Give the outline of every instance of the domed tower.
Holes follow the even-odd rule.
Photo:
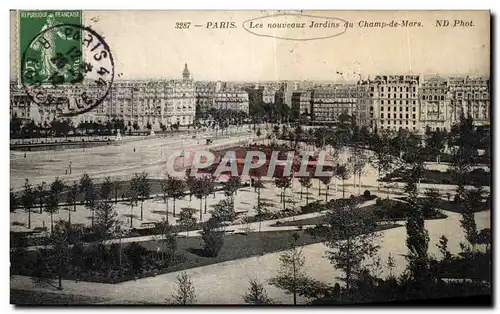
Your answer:
[[[185,66],[182,74],[183,76],[183,80],[189,80],[190,78],[190,72],[189,72],[187,63],[185,63]]]

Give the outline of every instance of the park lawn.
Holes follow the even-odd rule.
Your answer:
[[[285,250],[289,247],[289,240],[292,234],[297,232],[300,236],[296,243],[300,246],[321,242],[325,239],[321,237],[314,237],[302,231],[273,231],[269,232],[251,232],[247,234],[228,234],[224,236],[224,244],[217,257],[205,257],[203,253],[203,241],[201,237],[177,237],[177,249],[175,255],[179,257],[176,262],[167,268],[142,271],[135,274],[114,278],[109,278],[101,274],[95,274],[86,276],[78,277],[80,281],[107,283],[113,284],[133,280],[137,278],[144,278],[177,271],[209,265],[234,260]],[[137,243],[145,248],[156,258],[160,259],[162,247],[158,241],[152,240]],[[28,276],[34,276],[34,269],[25,269],[16,274]],[[36,252],[30,251],[24,260],[36,261]],[[63,278],[71,280],[75,279],[73,275],[68,276],[64,274]]]
[[[241,259],[264,254],[283,251],[289,248],[289,240],[292,234],[298,233],[299,237],[296,243],[300,246],[323,242],[324,237],[314,236],[302,230],[296,231],[290,231],[281,231],[251,232],[247,234],[240,234],[226,235],[224,238],[224,244],[217,257],[207,257],[203,256],[203,240],[199,237],[178,238],[177,243],[178,247],[177,252],[185,255],[186,259],[183,263],[170,267],[166,272],[172,272],[214,264],[234,260]],[[140,242],[140,244],[149,250],[153,251],[157,251],[157,245],[155,241]],[[376,231],[399,227],[399,225],[386,225],[377,227]]]
[[[29,291],[13,289],[14,290],[10,290],[10,304],[27,306],[32,305],[88,305],[100,303],[107,301],[108,299],[98,297],[94,297],[78,295],[74,295],[52,292]]]
[[[130,180],[126,181],[118,181],[117,185],[116,196],[114,188],[112,190],[110,194],[110,201],[114,202],[115,200],[119,202],[128,199],[127,194],[129,190],[130,184]],[[155,195],[163,195],[161,184],[166,182],[164,180],[156,179],[147,179],[150,186],[150,195],[149,199],[155,198]],[[60,196],[60,200],[59,207],[67,206],[67,196],[71,187],[65,186]],[[76,205],[83,205],[84,197],[83,193],[78,193],[76,196]],[[35,195],[35,205],[33,211],[38,210],[39,206],[39,197]],[[215,186],[215,192],[223,190],[223,185],[217,182]],[[95,190],[100,191],[101,187],[101,183],[95,183]],[[18,198],[23,195],[23,191],[18,191],[15,193]],[[48,197],[51,191],[45,190],[45,197]],[[189,191],[184,191],[184,197],[189,197]],[[22,209],[21,203],[15,208]],[[170,202],[172,201],[172,198],[169,198]],[[52,182],[48,182],[49,185]]]
[[[229,234],[224,236],[224,244],[217,257],[205,257],[203,253],[203,241],[201,237],[181,237],[177,238],[177,253],[185,255],[185,260],[181,263],[171,267],[165,272],[172,272],[224,262],[234,260],[285,250],[289,247],[289,239],[293,233],[298,233],[300,237],[297,241],[297,245],[301,246],[320,242],[324,240],[318,237],[314,237],[302,231],[270,231],[266,232],[250,232],[246,234]],[[157,251],[157,241],[148,241],[138,243],[151,251]]]
[[[442,199],[437,199],[436,201],[435,199],[436,207],[442,210],[447,211],[458,213],[462,213],[465,209],[465,206],[460,204],[455,203],[452,201],[450,201]],[[481,207],[475,208],[474,207],[473,212],[480,212],[490,210],[491,206],[487,202],[483,202],[485,206]],[[406,197],[399,197],[395,199],[398,199],[406,201]],[[425,200],[425,198],[421,197],[417,198],[420,200]]]
[[[424,169],[420,183],[435,184],[454,184],[454,179],[452,173],[435,170]],[[466,185],[477,185],[478,183],[482,186],[491,186],[491,173],[486,171],[478,170],[477,169],[470,172],[466,175]],[[407,182],[408,175],[404,169],[398,169],[379,180],[385,182]]]
[[[318,216],[309,218],[283,222],[276,223],[270,226],[278,227],[293,226],[305,226],[325,224],[326,222],[326,215],[323,214]],[[380,210],[382,207],[375,204],[362,207],[362,210],[368,215],[372,215],[376,210]],[[384,217],[385,218],[375,216],[375,221],[380,222],[388,222],[396,220],[404,220],[408,217],[404,215],[400,217],[398,216],[394,218]],[[443,219],[447,217],[445,214],[438,212],[436,216],[424,218],[427,220],[439,219]],[[389,202],[392,204],[402,204],[402,202],[394,200],[388,200],[384,199],[383,202]],[[441,209],[446,209],[444,208],[438,207]]]

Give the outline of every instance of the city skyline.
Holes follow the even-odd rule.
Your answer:
[[[83,22],[104,36],[112,51],[115,61],[116,80],[172,79],[178,77],[184,63],[189,64],[194,80],[199,81],[300,81],[304,80],[323,81],[350,81],[377,75],[402,73],[447,76],[488,76],[490,72],[489,18],[483,18],[490,13],[486,11],[459,12],[419,11],[404,13],[408,20],[420,20],[425,26],[421,28],[350,28],[342,35],[323,40],[293,41],[254,36],[240,26],[246,20],[274,12],[244,11],[193,12],[179,11],[84,11]],[[207,21],[218,20],[234,21],[238,28],[213,30],[203,27],[184,30],[175,29],[175,21],[190,20],[193,24],[206,25]],[[476,24],[474,28],[456,28],[436,29],[433,25],[437,19],[450,18],[466,18],[474,20]],[[354,23],[359,20],[359,12],[343,11],[303,12],[318,16],[335,16]],[[396,11],[362,12],[367,21],[401,19],[401,14]],[[17,77],[16,62],[11,62],[11,81]],[[11,36],[11,53],[15,44],[16,36]],[[11,16],[11,24],[17,24],[15,12]],[[206,67],[208,61],[212,66]]]

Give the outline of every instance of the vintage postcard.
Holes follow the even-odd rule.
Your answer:
[[[12,10],[10,16],[10,301],[17,305],[135,304],[196,305],[212,304],[295,305],[390,303],[427,304],[438,302],[491,304],[491,148],[490,11],[142,11]]]

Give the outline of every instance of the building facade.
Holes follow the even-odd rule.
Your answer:
[[[450,114],[451,122],[453,123],[459,120],[462,113],[466,116],[471,115],[475,125],[481,126],[490,124],[491,105],[490,100],[491,89],[489,77],[471,77],[467,76],[462,78],[449,78],[449,92],[451,107],[452,108]]]
[[[231,109],[249,113],[250,104],[273,103],[277,105],[289,102],[293,113],[302,116],[307,115],[316,123],[336,123],[341,114],[353,116],[359,126],[368,126],[374,130],[384,130],[397,131],[403,129],[414,132],[423,133],[427,125],[434,130],[449,130],[453,124],[459,121],[461,114],[472,116],[476,126],[490,125],[490,79],[486,77],[431,77],[427,78],[417,75],[379,75],[373,79],[361,80],[356,83],[312,85],[310,81],[300,82],[262,82],[258,83],[202,82],[194,82],[186,63],[180,80],[149,80],[145,81],[131,80],[118,80],[114,82],[109,93],[100,105],[88,112],[71,117],[75,126],[82,122],[98,122],[103,123],[115,119],[123,119],[126,125],[138,124],[144,130],[149,124],[155,130],[175,124],[186,126],[194,123],[196,110],[205,111],[210,108],[221,109]],[[46,106],[35,104],[17,82],[10,82],[10,116],[19,118],[25,122],[32,120],[36,123],[49,123],[63,112],[76,108],[75,100],[78,90],[70,85],[60,90],[60,94],[55,95],[54,105]]]
[[[213,82],[197,83],[196,90],[196,106],[201,113],[208,111],[210,108],[219,109],[230,109],[247,113],[249,113],[249,94],[244,90],[232,85],[218,81],[219,82]]]
[[[362,89],[356,84],[330,84],[332,85],[321,86],[316,88],[312,91],[311,102],[311,110],[313,119],[315,122],[326,123],[332,123],[339,122],[339,116],[344,115],[348,115],[352,117],[357,117],[358,107],[359,91]]]
[[[312,90],[299,90],[292,93],[291,104],[292,102],[292,110],[296,110],[300,115],[310,115],[311,111]]]
[[[123,119],[126,126],[136,123],[144,130],[149,123],[154,130],[159,130],[161,125],[169,126],[178,123],[183,126],[193,124],[194,120],[196,103],[194,82],[189,71],[186,63],[180,80],[149,80],[145,81],[131,80],[115,81],[106,98],[97,107],[90,111],[71,118],[75,126],[82,122],[98,122],[103,123],[115,119]],[[75,107],[72,87],[68,86],[64,91],[61,102],[51,106],[37,106],[14,81],[11,85],[11,117],[15,115],[26,120],[32,120],[38,123],[51,122],[62,110],[61,106]]]
[[[418,131],[422,134],[427,126],[432,130],[449,130],[453,122],[451,119],[451,114],[452,110],[450,100],[450,95],[448,82],[445,78],[434,77],[425,80],[422,84],[419,95],[419,123],[421,127]]]
[[[370,125],[371,129],[396,131],[403,129],[416,132],[420,131],[419,116],[419,89],[421,82],[420,76],[416,75],[384,75],[382,76],[376,76],[374,80],[369,80],[368,98],[370,103],[369,113],[370,117]]]

